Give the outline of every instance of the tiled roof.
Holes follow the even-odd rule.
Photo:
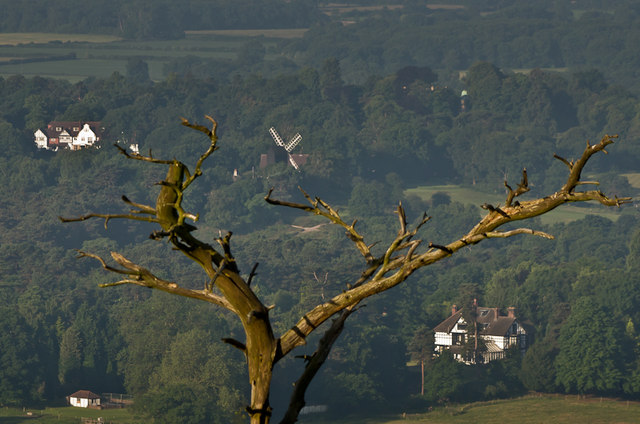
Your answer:
[[[101,125],[101,122],[95,121],[50,121],[44,131],[48,138],[57,138],[59,134],[66,130],[67,133],[73,137],[76,137],[85,124],[89,124],[90,128],[95,132],[97,137],[101,137],[104,129]],[[57,128],[62,128],[58,132]],[[75,127],[77,130],[73,131]]]
[[[441,323],[437,325],[434,329],[435,332],[441,332],[450,333],[453,328],[456,324],[462,315],[461,310],[450,316]]]
[[[100,396],[90,391],[86,390],[80,390],[70,395],[69,397],[81,398],[90,399],[98,399],[101,397]]]
[[[480,330],[480,334],[494,336],[505,336],[510,327],[516,319],[515,317],[503,316],[499,315],[497,308],[477,307],[478,314],[476,321],[484,328]],[[434,328],[434,332],[441,332],[450,333],[451,331],[462,315],[462,309],[450,316]]]

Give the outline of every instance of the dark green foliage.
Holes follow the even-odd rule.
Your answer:
[[[571,314],[562,328],[558,342],[559,351],[555,361],[556,371],[556,382],[568,392],[610,394],[621,392],[624,377],[627,352],[625,353],[622,324],[611,318],[611,313],[589,298],[582,297],[572,304]]]
[[[301,218],[263,203],[264,194],[273,185],[281,198],[299,199],[298,186],[340,208],[346,218],[367,218],[357,223],[370,240],[383,241],[394,235],[398,219],[393,213],[400,199],[414,222],[426,210],[433,219],[422,228],[420,238],[442,245],[475,225],[482,211],[438,193],[428,202],[402,195],[407,186],[457,182],[502,192],[505,176],[513,186],[526,165],[536,194],[558,189],[566,175],[566,166],[550,157],[555,152],[569,156],[606,131],[621,131],[623,142],[611,149],[610,157],[593,165],[606,193],[633,194],[628,179],[611,175],[636,171],[640,152],[633,138],[640,133],[636,98],[626,90],[611,86],[600,72],[587,70],[562,76],[541,71],[517,75],[488,62],[474,64],[463,82],[439,81],[429,67],[413,65],[354,87],[345,82],[345,68],[353,59],[331,59],[308,68],[271,78],[249,75],[213,80],[175,74],[158,83],[146,82],[143,61],[132,61],[128,74],[77,83],[22,77],[0,78],[0,168],[7,184],[0,212],[0,288],[3,292],[0,339],[0,403],[13,404],[61,399],[81,386],[97,391],[125,391],[139,396],[139,413],[168,422],[232,422],[245,399],[236,382],[244,360],[233,348],[219,344],[220,337],[238,337],[238,329],[211,309],[133,288],[96,289],[97,283],[110,280],[95,264],[75,261],[71,248],[80,248],[107,256],[114,249],[182,284],[202,288],[203,276],[164,244],[148,240],[149,227],[110,220],[108,229],[100,222],[60,227],[56,215],[74,215],[82,211],[122,211],[117,199],[123,194],[142,203],[152,203],[163,171],[126,160],[108,145],[112,142],[138,143],[142,151],[189,162],[201,149],[201,139],[180,129],[178,116],[198,119],[206,112],[220,120],[220,148],[184,206],[199,215],[198,234],[214,241],[220,230],[233,230],[232,246],[244,273],[260,262],[253,287],[273,304],[274,329],[286,330],[295,316],[339,291],[360,274],[363,265],[341,232],[328,224],[316,232],[303,232],[290,225],[312,226],[322,223],[310,217]],[[535,220],[530,227],[554,233],[556,241],[527,238],[491,241],[481,248],[473,246],[363,308],[361,324],[351,324],[312,391],[309,403],[327,402],[331,408],[351,407],[355,398],[363,411],[386,404],[399,405],[420,387],[405,365],[418,327],[431,328],[446,317],[469,283],[486,306],[514,307],[535,338],[521,365],[518,354],[484,369],[464,367],[445,354],[427,366],[425,397],[430,402],[494,398],[519,393],[524,389],[636,396],[640,390],[638,336],[630,330],[640,322],[638,290],[638,211],[623,210],[616,221],[595,217],[547,228]],[[31,139],[35,128],[57,119],[100,119],[110,131],[101,149],[76,152],[36,152]],[[267,130],[273,125],[287,138],[299,131],[304,139],[296,152],[309,154],[309,162],[299,173],[282,163],[260,170],[259,157],[273,145]],[[610,372],[605,377],[583,364],[592,380],[578,381],[573,346],[595,341],[612,346],[604,357],[590,356]],[[303,361],[282,364],[287,380],[275,389],[274,398],[283,398]],[[240,58],[252,67],[263,52],[258,42],[250,43]],[[467,58],[453,55],[480,47],[467,39],[444,59],[466,63]],[[585,296],[599,318],[597,327],[579,312]],[[469,89],[470,110],[461,111],[459,95],[462,88]],[[591,329],[584,337],[574,341],[575,328]],[[197,364],[206,364],[207,372],[198,373]]]

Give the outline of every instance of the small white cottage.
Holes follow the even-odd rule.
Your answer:
[[[86,390],[80,390],[68,396],[67,397],[68,403],[72,406],[76,407],[101,409],[101,397],[93,392]]]

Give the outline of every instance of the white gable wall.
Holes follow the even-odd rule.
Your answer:
[[[47,149],[48,147],[48,139],[46,135],[42,130],[38,129],[34,134],[36,144],[39,149],[42,148]]]
[[[83,128],[79,132],[77,136],[73,141],[74,147],[85,147],[93,145],[96,141],[96,135],[91,129],[88,124],[84,124]]]

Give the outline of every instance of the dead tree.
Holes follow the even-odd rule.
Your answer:
[[[272,412],[269,397],[273,368],[278,361],[305,343],[309,335],[330,319],[335,319],[320,341],[317,350],[305,359],[306,366],[297,382],[283,423],[294,423],[302,407],[306,388],[326,359],[346,320],[364,299],[385,291],[405,281],[414,271],[449,257],[464,247],[492,238],[502,238],[526,234],[552,239],[551,235],[529,228],[518,228],[505,231],[497,230],[505,224],[538,216],[568,202],[596,201],[607,206],[618,206],[630,202],[630,198],[610,198],[598,190],[578,191],[582,171],[590,158],[614,142],[615,136],[605,135],[599,143],[592,145],[588,143],[580,158],[574,162],[555,156],[569,167],[568,180],[558,191],[542,198],[520,201],[514,200],[530,190],[526,170],[522,174],[522,180],[514,191],[505,180],[507,198],[504,205],[482,205],[488,212],[467,234],[447,244],[429,242],[425,248],[416,233],[430,220],[426,213],[415,227],[409,228],[402,204],[397,207],[399,229],[397,235],[380,256],[376,256],[356,228],[356,220],[348,224],[328,203],[301,190],[308,203],[295,203],[273,199],[270,191],[264,199],[270,204],[297,209],[324,217],[331,223],[342,227],[365,261],[364,270],[346,289],[308,311],[289,330],[278,336],[274,335],[267,307],[251,288],[251,281],[255,275],[255,266],[247,278],[242,277],[232,253],[230,233],[215,240],[215,245],[201,241],[191,233],[197,228],[186,220],[196,221],[198,216],[183,210],[182,201],[189,187],[201,174],[201,165],[217,148],[217,125],[213,118],[207,116],[213,127],[197,125],[183,119],[182,125],[203,132],[209,138],[209,146],[196,162],[193,172],[177,160],[160,160],[152,157],[129,153],[120,147],[120,152],[130,159],[169,166],[166,177],[161,183],[155,207],[136,203],[123,196],[122,200],[131,207],[128,213],[118,214],[93,213],[75,218],[59,218],[64,222],[101,218],[106,226],[110,219],[119,218],[157,223],[160,227],[150,235],[156,240],[166,239],[178,250],[202,267],[208,278],[202,289],[189,289],[175,282],[163,280],[144,267],[132,262],[116,252],[111,253],[115,266],[95,254],[79,251],[79,257],[90,257],[99,261],[105,269],[124,276],[118,281],[101,285],[107,287],[125,284],[134,284],[212,303],[235,314],[243,325],[245,340],[223,339],[230,345],[241,350],[246,357],[251,395],[247,409],[251,423],[269,424]]]

